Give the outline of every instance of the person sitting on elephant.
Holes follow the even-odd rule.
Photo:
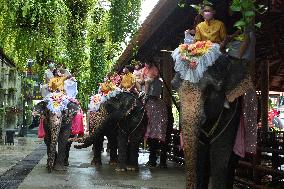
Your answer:
[[[127,91],[135,93],[133,94],[138,94],[138,92],[135,85],[136,83],[134,75],[131,72],[131,67],[129,66],[125,66],[123,70],[123,71],[122,79],[120,85],[121,89]]]
[[[53,62],[50,62],[48,66],[48,69],[45,71],[44,76],[44,84],[42,86],[41,91],[42,97],[44,97],[48,95],[49,93],[48,88],[48,84],[51,79],[55,77],[54,76],[53,72],[55,68],[55,66]]]
[[[139,62],[137,65],[136,64],[133,72],[134,77],[135,75],[136,83],[136,87],[139,92],[141,92],[143,89],[144,91],[144,89],[141,84],[142,84],[143,81],[142,76],[142,71],[144,67],[144,65],[143,64]]]
[[[65,93],[64,90],[64,81],[73,77],[71,75],[67,76],[64,76],[63,70],[57,70],[59,69],[55,70],[54,69],[54,73],[55,77],[50,80],[48,84],[49,90],[52,92],[61,92]]]
[[[220,51],[224,51],[226,38],[227,36],[226,28],[223,22],[220,21],[214,18],[215,11],[212,5],[205,5],[202,11],[202,15],[205,21],[202,22],[197,25],[195,31],[195,38],[194,36],[195,41],[201,41],[210,40],[211,42],[220,44]],[[229,103],[227,99],[224,103],[224,108],[229,108]],[[215,81],[211,79],[211,81],[213,81],[214,82]],[[220,85],[222,84],[217,84]]]
[[[110,78],[111,81],[118,87],[119,86],[121,82],[121,78],[119,74],[116,72],[114,72]]]
[[[203,8],[202,13],[202,15],[205,21],[202,22],[197,25],[195,31],[195,41],[202,41],[209,40],[214,43],[218,43],[221,44],[225,39],[227,35],[226,29],[224,23],[216,19],[214,19],[215,11],[212,5],[207,5]]]

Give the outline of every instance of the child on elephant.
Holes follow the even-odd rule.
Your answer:
[[[133,92],[134,94],[138,94],[138,92],[136,88],[136,82],[135,77],[131,72],[131,67],[129,66],[125,66],[123,70],[122,80],[121,81],[120,85],[121,89],[129,92]]]
[[[49,90],[52,92],[61,92],[65,93],[64,90],[64,81],[73,77],[71,75],[67,76],[65,76],[62,72],[64,71],[56,69],[58,70],[54,70],[54,75],[55,77],[50,80],[48,84]]]

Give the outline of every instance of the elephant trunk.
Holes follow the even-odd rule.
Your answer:
[[[179,90],[179,94],[181,103],[181,123],[183,127],[182,130],[184,145],[184,153],[186,162],[186,189],[193,189],[197,188],[197,174],[196,163],[197,159],[198,131],[198,126],[201,120],[200,119],[203,112],[203,102],[201,94],[201,90],[197,87],[185,81],[182,84]]]
[[[90,146],[94,143],[94,137],[91,135],[87,136],[89,137],[78,138],[78,139],[75,138],[68,140],[74,142],[83,143],[79,145],[74,145],[74,148],[79,149],[86,148]]]

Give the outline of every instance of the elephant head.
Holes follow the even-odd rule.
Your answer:
[[[44,119],[44,127],[45,135],[44,140],[47,147],[47,153],[48,157],[47,164],[48,171],[51,172],[54,167],[56,162],[58,169],[64,167],[64,162],[66,154],[65,155],[66,150],[65,150],[71,130],[72,117],[79,111],[80,107],[76,102],[69,101],[65,110],[58,112],[53,112],[48,109],[48,102],[42,101],[34,106],[34,112],[40,113]],[[58,142],[58,153],[57,155],[56,148]]]
[[[244,94],[248,89],[252,88],[252,84],[246,68],[246,62],[239,60],[230,58],[225,55],[221,55],[215,62],[215,63],[204,72],[203,76],[197,83],[193,83],[181,79],[179,75],[177,74],[172,82],[174,88],[178,91],[181,103],[181,121],[184,144],[184,151],[187,170],[187,189],[197,188],[197,155],[198,153],[197,148],[201,138],[210,138],[207,140],[214,140],[225,129],[216,127],[223,117],[224,105],[225,100],[232,102],[231,106],[226,112],[228,116],[233,114],[238,107],[234,100]]]
[[[126,92],[122,92],[114,97],[112,97],[103,103],[101,105],[99,111],[95,112],[92,117],[93,127],[90,130],[90,136],[76,140],[75,141],[85,144],[75,146],[75,148],[85,148],[93,144],[97,138],[102,135],[103,132],[107,130],[112,129],[112,127],[119,127],[119,129],[123,129],[125,133],[131,133],[141,122],[143,118],[144,114],[144,107],[142,102],[134,95],[130,93]],[[124,123],[127,122],[127,124]]]

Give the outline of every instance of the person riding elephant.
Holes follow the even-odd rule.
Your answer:
[[[117,129],[118,160],[118,165],[115,171],[126,171],[124,170],[134,171],[138,169],[138,158],[139,146],[142,140],[144,131],[144,127],[146,124],[146,118],[145,109],[143,103],[139,100],[137,96],[131,93],[127,92],[122,92],[111,97],[107,100],[101,103],[98,111],[94,114],[95,118],[93,118],[94,122],[94,129],[92,135],[81,139],[73,139],[84,144],[73,146],[76,148],[85,148],[97,142],[106,131],[111,131],[115,126]]]
[[[178,73],[174,79],[173,83],[179,95],[181,103],[181,120],[187,178],[186,185],[186,189],[207,189],[209,185],[214,189],[231,189],[233,186],[234,167],[232,165],[232,160],[234,156],[235,146],[234,146],[236,137],[240,124],[245,123],[253,128],[256,127],[253,120],[242,121],[244,117],[251,119],[244,115],[244,112],[248,113],[247,109],[247,103],[251,103],[252,109],[249,113],[254,118],[255,108],[255,103],[253,95],[254,87],[249,74],[249,60],[243,56],[235,57],[230,54],[222,54],[219,50],[220,46],[207,41],[198,43],[203,50],[205,49],[206,53],[199,56],[187,59],[182,57],[181,51],[183,46],[175,51],[172,55],[175,61],[175,69]],[[213,17],[212,7],[205,7],[203,14],[205,22],[198,26],[207,27],[206,22]],[[197,33],[201,31],[205,32],[203,40],[209,40],[205,37],[211,35],[207,32],[211,30],[197,28]],[[251,54],[251,48],[246,48],[247,52],[242,54]],[[194,61],[194,67],[190,64]],[[242,48],[237,49],[240,53]],[[254,128],[254,133],[253,137],[256,137]],[[190,45],[188,49],[193,48]],[[208,51],[205,47],[209,47]],[[251,97],[248,101],[248,96]]]
[[[34,106],[34,112],[40,113],[44,117],[43,121],[44,131],[45,132],[44,141],[47,147],[47,156],[48,154],[47,165],[48,170],[50,173],[53,169],[58,170],[66,170],[66,164],[68,164],[69,149],[67,145],[71,133],[72,119],[76,115],[80,108],[78,104],[69,100],[61,94],[57,96],[54,95],[49,97],[49,100],[44,100],[40,102]],[[52,108],[54,104],[58,104],[62,107],[56,110]],[[56,147],[58,143],[58,152],[56,152]]]

